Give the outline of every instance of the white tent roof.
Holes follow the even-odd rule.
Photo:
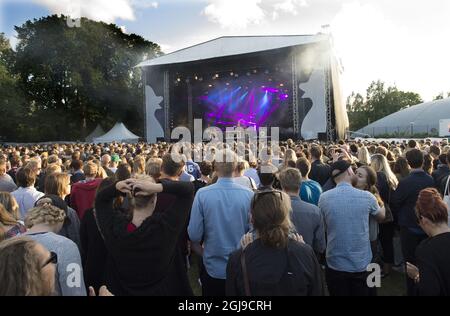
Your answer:
[[[208,59],[258,52],[276,49],[313,43],[329,39],[328,35],[319,34],[317,35],[297,35],[275,36],[244,36],[222,37],[203,43],[190,47],[156,58],[142,62],[136,67],[144,67],[189,62]]]
[[[439,121],[442,119],[450,119],[450,98],[433,101],[415,105],[385,117],[373,123],[358,131],[359,132],[371,135],[378,135],[387,133],[402,132],[409,132],[412,128],[415,133],[421,133],[428,132],[432,129],[439,129]]]
[[[88,142],[93,142],[94,139],[101,136],[105,134],[105,132],[102,127],[98,124],[94,131],[85,138],[85,141]]]
[[[136,142],[138,141],[140,137],[134,134],[127,129],[123,123],[116,123],[116,125],[108,132],[104,135],[93,140],[94,143],[101,143],[122,142]]]

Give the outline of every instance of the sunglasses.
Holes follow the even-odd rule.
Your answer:
[[[50,258],[46,260],[44,264],[42,265],[41,269],[45,268],[46,266],[50,264],[55,264],[55,266],[58,262],[58,258],[56,253],[54,252],[50,252]]]
[[[283,195],[281,191],[273,190],[269,190],[271,191],[266,191],[258,192],[254,194],[253,203],[253,208],[257,202],[260,198],[262,196],[270,194],[273,195],[279,195],[281,200],[283,200]]]

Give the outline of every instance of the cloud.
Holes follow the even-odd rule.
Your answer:
[[[156,9],[159,7],[159,3],[157,1],[141,0],[131,0],[133,7],[142,9],[151,8]]]
[[[282,12],[291,14],[296,15],[299,13],[298,10],[299,7],[308,7],[309,5],[307,1],[305,0],[284,0],[274,4],[274,8],[275,12],[274,13]]]
[[[249,24],[258,24],[265,18],[265,14],[260,5],[263,0],[209,0],[209,5],[203,10],[203,14],[207,16],[210,21],[220,24],[223,28],[240,29],[246,28]]]
[[[165,53],[167,53],[174,50],[174,47],[173,46],[168,44],[160,43],[159,46],[160,46],[162,51]]]
[[[128,0],[31,0],[34,2],[46,7],[52,13],[69,15],[75,18],[82,16],[99,21],[103,21],[108,23],[113,22],[117,19],[130,20],[134,20],[135,18],[132,2]]]
[[[266,17],[268,16],[272,18],[272,20],[277,20],[283,14],[297,15],[299,13],[298,8],[309,6],[307,0],[208,0],[208,4],[202,12],[206,17],[207,15],[209,21],[219,24],[222,28],[229,29],[244,29],[251,25],[258,25],[265,21]]]

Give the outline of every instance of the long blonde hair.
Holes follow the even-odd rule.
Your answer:
[[[0,192],[0,208],[2,204],[6,210],[7,211],[17,220],[21,219],[20,218],[19,206],[16,200],[12,194],[7,192]]]
[[[369,166],[371,163],[371,159],[370,154],[366,146],[362,146],[358,151],[358,158],[359,162],[365,165]]]
[[[374,154],[376,155],[372,156],[372,160],[371,165],[375,172],[381,172],[385,174],[390,188],[395,191],[398,185],[398,180],[396,176],[392,171],[388,161],[386,157],[380,154]]]
[[[0,296],[48,296],[52,294],[50,288],[46,288],[44,278],[41,271],[42,267],[42,262],[36,250],[38,243],[31,239],[26,237],[16,237],[5,241],[0,244],[0,277],[2,284],[0,287]]]
[[[146,174],[145,169],[146,165],[146,161],[144,157],[140,155],[139,155],[135,157],[133,161],[133,174],[136,175],[144,175]]]
[[[7,231],[6,227],[11,226],[17,225],[17,221],[12,214],[9,213],[1,203],[0,205],[0,242],[4,240],[5,236],[5,234]]]
[[[289,162],[289,161],[293,161],[295,163],[297,160],[297,156],[294,150],[290,149],[289,149],[285,152],[284,159],[284,166],[288,166]]]

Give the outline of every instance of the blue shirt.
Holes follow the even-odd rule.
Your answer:
[[[193,203],[188,231],[191,241],[200,243],[199,242],[203,241],[204,249],[203,260],[206,270],[211,277],[218,279],[226,279],[226,268],[229,256],[233,251],[237,250],[241,237],[249,231],[249,216],[251,200],[253,196],[253,192],[249,189],[237,184],[230,178],[220,178],[216,184],[200,189],[197,193]]]
[[[318,205],[319,199],[322,193],[322,189],[321,185],[317,182],[313,180],[308,180],[306,181],[302,181],[300,192],[300,194],[301,200],[311,204]]]
[[[319,207],[324,218],[328,244],[326,252],[327,265],[334,270],[344,272],[365,272],[372,259],[372,255],[369,237],[369,215],[377,215],[379,208],[376,198],[369,192],[356,189],[347,183],[340,183],[336,188],[322,194],[319,201]]]
[[[186,170],[188,174],[194,177],[194,180],[199,179],[201,176],[200,168],[199,165],[191,160],[187,160],[189,161],[186,161]]]
[[[296,229],[297,233],[301,235],[306,243],[314,249],[318,253],[324,253],[326,247],[323,218],[319,208],[316,206],[303,201],[297,196],[291,196],[291,205],[292,209],[291,216],[291,220]]]

